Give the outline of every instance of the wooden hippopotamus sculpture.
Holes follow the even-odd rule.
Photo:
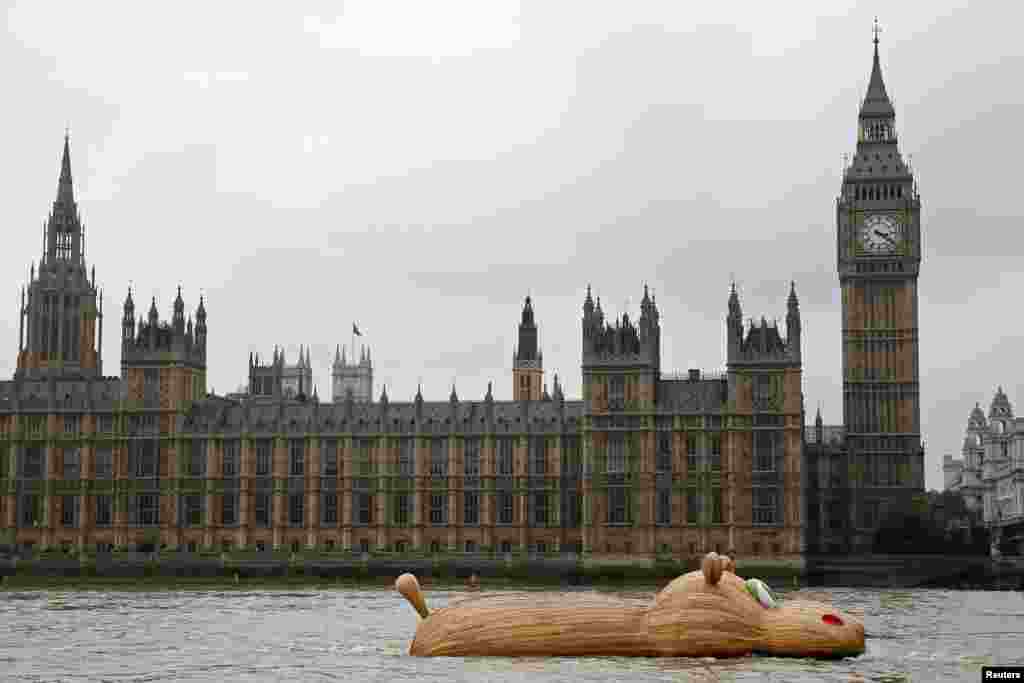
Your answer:
[[[422,616],[410,649],[411,656],[743,656],[755,653],[780,656],[815,657],[839,657],[863,654],[866,645],[862,620],[823,603],[789,600],[779,603],[759,579],[745,581],[735,575],[733,562],[727,557],[710,553],[704,558],[701,569],[676,578],[662,590],[648,607],[634,606],[613,598],[590,594],[544,601],[536,594],[495,594],[465,600],[432,613],[428,611],[415,576],[405,573],[397,579],[396,588]]]

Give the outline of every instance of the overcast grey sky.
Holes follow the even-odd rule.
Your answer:
[[[421,377],[426,399],[445,399],[455,378],[460,398],[481,398],[492,379],[497,398],[511,398],[511,357],[523,296],[533,295],[548,383],[557,371],[570,398],[580,396],[580,316],[586,284],[592,283],[608,314],[637,311],[644,281],[654,288],[662,315],[664,369],[718,368],[724,364],[724,320],[731,273],[737,278],[745,316],[784,319],[789,279],[795,279],[804,319],[804,388],[810,417],[820,402],[826,423],[842,422],[840,302],[835,260],[835,202],[843,154],[854,151],[856,118],[870,72],[872,18],[881,11],[883,74],[896,108],[903,154],[911,154],[922,192],[924,256],[920,281],[922,413],[929,488],[941,488],[941,455],[958,454],[969,409],[979,400],[986,408],[1000,382],[1012,401],[1024,401],[1019,307],[1022,210],[1018,195],[1022,116],[1020,10],[1006,2],[849,3],[513,2],[349,2],[316,3],[18,3],[7,6],[0,51],[3,92],[0,167],[7,303],[0,309],[0,376],[11,376],[16,362],[18,292],[41,251],[41,225],[55,196],[64,128],[70,124],[74,180],[87,236],[87,259],[105,290],[105,374],[118,374],[121,307],[130,281],[144,311],[153,295],[167,319],[178,283],[191,312],[204,291],[209,313],[209,386],[222,394],[244,383],[249,352],[311,345],[320,396],[329,397],[329,362],[356,320],[373,350],[376,394],[384,381],[393,400],[410,400]]]

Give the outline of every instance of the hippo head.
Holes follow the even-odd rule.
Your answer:
[[[825,604],[806,601],[780,601],[758,580],[745,581],[734,574],[735,566],[730,558],[710,553],[704,558],[701,569],[676,578],[657,595],[647,615],[648,630],[659,653],[675,656],[710,654],[714,656],[740,656],[753,653],[787,656],[837,657],[861,654],[864,650],[864,627],[860,619]]]
[[[773,607],[762,607],[762,618],[759,625],[760,643],[755,651],[767,654],[783,656],[845,657],[862,654],[865,649],[865,632],[863,622],[855,616],[823,603],[800,600],[785,600]]]

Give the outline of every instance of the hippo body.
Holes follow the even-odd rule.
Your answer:
[[[729,560],[709,554],[702,569],[673,579],[647,606],[601,595],[564,594],[545,598],[531,593],[507,593],[470,598],[429,614],[420,621],[409,654],[417,656],[689,656],[739,657],[757,653],[806,657],[835,657],[857,655],[864,652],[864,628],[861,620],[824,603],[789,600],[767,608],[731,570]],[[411,595],[415,578],[406,574],[399,579],[399,590],[417,606]],[[428,612],[419,595],[420,614]]]

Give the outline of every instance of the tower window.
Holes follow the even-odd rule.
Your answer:
[[[609,440],[607,467],[608,474],[622,474],[625,470],[625,447],[623,435],[619,434],[612,434]]]
[[[658,449],[656,459],[656,472],[671,472],[672,468],[671,434],[659,434]]]
[[[464,494],[464,524],[468,526],[474,526],[479,524],[479,493],[472,491],[466,491]]]
[[[656,524],[666,526],[671,524],[671,491],[668,489],[659,489],[657,492],[657,511]]]
[[[188,477],[205,477],[206,453],[207,440],[196,440],[186,446],[186,461],[185,466]]]
[[[235,493],[225,493],[222,499],[222,524],[225,526],[233,526],[238,524],[239,494]]]
[[[411,506],[411,495],[406,493],[401,493],[396,496],[395,509],[395,523],[398,525],[404,525],[409,524],[411,516],[410,514]]]
[[[79,449],[75,448],[69,448],[64,450],[63,459],[63,480],[68,481],[79,479],[80,473],[80,458]]]
[[[609,408],[614,409],[623,407],[625,399],[625,378],[622,376],[612,376],[609,381],[608,392]]]
[[[399,475],[403,477],[412,477],[414,474],[414,440],[410,438],[408,439],[403,439],[400,444],[399,457]]]
[[[304,456],[305,444],[303,439],[294,439],[290,441],[290,476],[304,476]]]
[[[511,476],[513,473],[513,440],[509,438],[502,438],[497,441],[498,448],[497,459],[497,473],[501,476]]]
[[[256,526],[262,528],[268,528],[271,526],[272,512],[272,502],[273,498],[270,494],[262,493],[257,493],[255,497],[254,513]]]
[[[432,494],[430,498],[431,509],[430,510],[431,525],[442,525],[447,524],[448,502],[448,496],[445,494]]]
[[[79,511],[80,497],[72,495],[63,495],[61,499],[62,514],[61,515],[61,526],[68,528],[77,528],[79,524]]]
[[[271,441],[264,439],[258,441],[256,445],[256,453],[255,474],[258,476],[268,476],[271,472]]]
[[[355,524],[364,526],[372,523],[372,512],[373,498],[369,492],[369,481],[365,479],[354,480],[354,486],[360,490],[354,494],[356,511]]]
[[[687,467],[690,472],[694,472],[698,465],[698,459],[699,457],[697,445],[697,437],[693,433],[686,436],[687,454]]]
[[[712,470],[721,470],[721,434],[714,434],[710,436],[711,441],[710,464]]]
[[[544,437],[532,437],[529,444],[530,448],[530,474],[538,476],[546,474],[547,470],[546,466],[547,454],[547,444]]]
[[[532,504],[532,522],[534,526],[546,526],[548,523],[547,500],[547,494],[543,492],[533,493],[531,502]]]
[[[230,440],[223,443],[223,463],[222,471],[224,477],[237,477],[239,474],[239,440]]]
[[[113,474],[113,454],[111,448],[107,447],[105,448],[98,448],[95,453],[95,479],[111,479]]]
[[[498,492],[498,505],[497,503],[498,515],[497,524],[502,525],[508,525],[513,523],[514,517],[513,497],[511,493],[505,492]]]
[[[699,521],[700,513],[700,509],[702,501],[702,494],[698,493],[696,488],[692,488],[687,491],[686,497],[687,517],[687,524],[695,524]]]
[[[181,513],[182,525],[189,527],[197,527],[203,525],[203,503],[202,496],[198,495],[187,495],[181,497],[182,512]]]
[[[627,490],[622,487],[612,487],[608,489],[608,523],[612,525],[623,525],[629,522],[629,499]]]
[[[776,458],[781,450],[781,433],[777,431],[756,431],[755,436],[754,471],[776,471]]]
[[[99,527],[107,527],[112,524],[113,516],[113,497],[108,495],[95,496],[95,525]]]
[[[448,462],[446,444],[443,439],[434,439],[431,444],[431,476],[440,478],[448,476]]]
[[[480,467],[480,441],[476,438],[466,439],[464,453],[464,487],[475,487],[479,486]]]
[[[301,492],[289,495],[289,522],[292,527],[302,527],[304,519],[304,496]]]

